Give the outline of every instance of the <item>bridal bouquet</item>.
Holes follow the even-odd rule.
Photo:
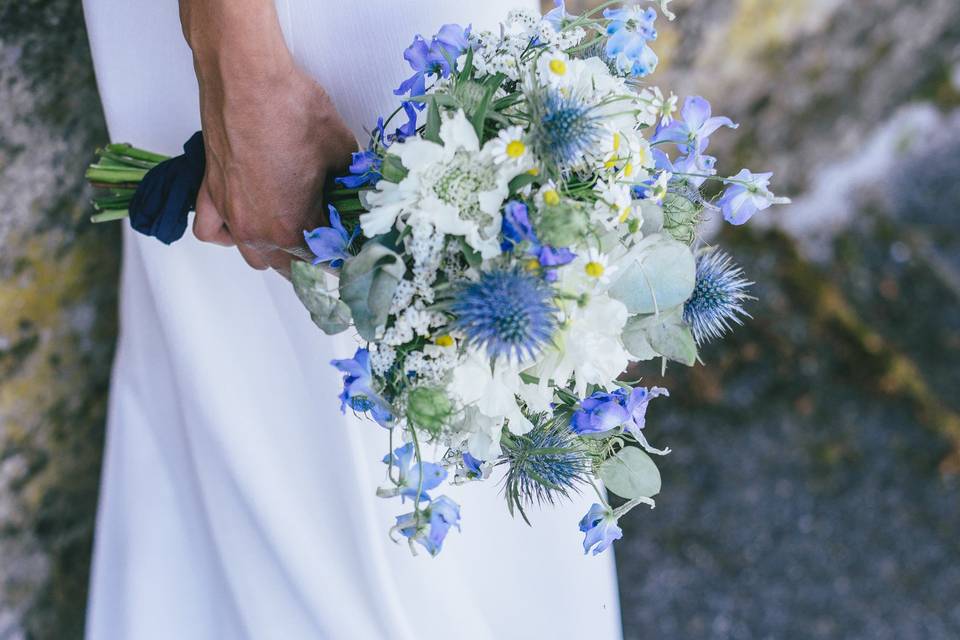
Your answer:
[[[648,5],[606,3],[587,15],[569,15],[560,1],[546,16],[513,10],[496,33],[446,24],[429,40],[418,35],[404,54],[414,73],[395,92],[403,97],[395,114],[379,120],[367,147],[354,155],[350,172],[328,193],[330,226],[306,231],[305,240],[316,259],[292,265],[293,286],[319,328],[329,334],[355,329],[364,343],[351,358],[331,363],[343,374],[342,409],[366,415],[389,432],[390,450],[383,459],[386,481],[377,494],[409,505],[392,526],[392,535],[437,555],[450,529],[461,525],[460,506],[440,492],[443,485],[498,479],[509,510],[527,519],[528,506],[552,502],[582,490],[596,490],[597,501],[579,522],[586,552],[598,554],[623,535],[617,521],[638,504],[653,506],[662,481],[653,457],[669,453],[645,427],[647,405],[668,391],[621,380],[633,362],[656,359],[694,365],[698,346],[740,323],[749,282],[723,251],[700,247],[698,225],[716,211],[730,224],[743,224],[755,213],[781,201],[767,187],[772,174],[743,170],[731,177],[718,177],[714,157],[706,154],[712,133],[735,123],[713,114],[702,97],[688,97],[677,112],[677,98],[640,82],[655,69],[656,9]],[[125,146],[111,145],[90,179],[111,189],[97,201],[101,218],[121,217],[137,180],[162,158]],[[701,190],[710,179],[720,183],[722,194],[709,200]],[[624,501],[613,509],[600,484]],[[110,172],[134,171],[109,183]],[[662,0],[660,11],[673,19]]]

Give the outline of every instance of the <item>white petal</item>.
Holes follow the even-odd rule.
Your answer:
[[[441,126],[440,132],[440,136],[443,141],[445,146],[454,149],[464,149],[468,151],[477,152],[480,150],[480,143],[473,125],[468,121],[464,112],[461,109],[452,116],[445,119]]]

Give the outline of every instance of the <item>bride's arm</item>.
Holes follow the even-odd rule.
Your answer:
[[[357,143],[321,87],[296,66],[285,44],[273,0],[179,0],[183,32],[193,52],[200,89],[200,104],[207,159],[205,178],[198,197],[193,231],[200,240],[227,245],[236,244],[248,263],[256,268],[272,267],[287,275],[292,255],[303,255],[303,232],[326,221],[320,202],[326,174],[344,170]]]

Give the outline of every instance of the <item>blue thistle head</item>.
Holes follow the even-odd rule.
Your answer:
[[[520,360],[535,356],[551,337],[556,327],[556,308],[552,301],[553,292],[549,285],[535,274],[516,268],[495,270],[482,273],[478,281],[462,283],[454,293],[451,311],[455,317],[452,326],[466,335],[468,343],[472,346],[485,349],[492,359],[503,356]]]
[[[720,250],[708,250],[698,254],[696,266],[696,283],[693,295],[684,305],[683,319],[691,328],[695,339],[698,345],[720,337],[732,329],[731,323],[742,325],[742,317],[751,317],[743,308],[743,301],[756,299],[746,292],[753,282],[747,281],[740,267],[733,263],[729,255]]]
[[[531,109],[531,142],[537,154],[562,172],[566,172],[582,164],[587,156],[597,148],[603,134],[602,121],[591,105],[575,95],[566,95],[557,91],[545,90],[541,94],[533,96],[530,101]]]
[[[509,465],[502,485],[507,499],[509,511],[513,514],[515,508],[527,520],[523,507],[547,503],[553,505],[558,498],[569,498],[572,492],[578,492],[590,470],[589,460],[582,446],[578,444],[577,437],[561,419],[547,418],[545,413],[533,418],[534,428],[525,435],[507,435],[502,439],[503,453],[497,464]]]

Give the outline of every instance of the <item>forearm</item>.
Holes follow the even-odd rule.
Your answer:
[[[264,78],[289,73],[294,64],[286,46],[273,0],[180,0],[179,4],[183,33],[193,52],[198,75],[203,79],[262,85]]]

